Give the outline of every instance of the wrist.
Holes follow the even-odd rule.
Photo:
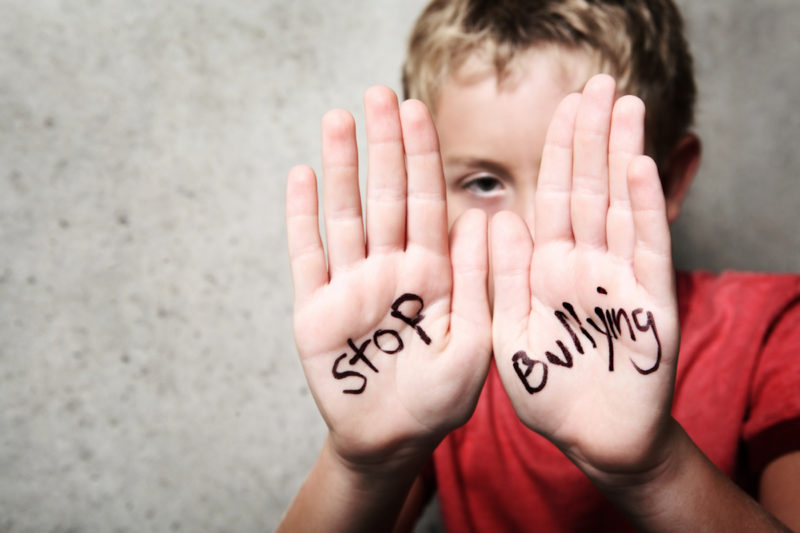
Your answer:
[[[631,521],[639,531],[679,531],[696,530],[701,523],[706,531],[787,531],[784,527],[718,469],[695,444],[677,421],[671,418],[669,424],[665,430],[657,461],[649,468],[636,473],[619,474],[591,480]]]
[[[668,487],[676,483],[692,453],[699,451],[677,421],[671,417],[657,440],[657,445],[652,451],[652,458],[641,468],[618,473],[600,472],[587,474],[596,486],[612,500],[636,501],[643,506],[649,506],[659,495],[663,495]]]
[[[671,417],[658,440],[658,445],[653,451],[653,459],[642,469],[620,473],[606,473],[588,476],[597,487],[640,531],[680,531],[691,524],[695,524],[698,517],[690,509],[695,498],[702,498],[701,488],[708,486],[703,479],[709,472],[707,467],[715,468],[694,444],[677,421]]]
[[[410,490],[424,461],[422,456],[411,455],[402,460],[396,459],[382,463],[353,463],[338,453],[329,434],[324,443],[320,455],[280,525],[277,531],[306,532],[326,531],[354,533],[392,530]]]
[[[384,486],[390,489],[395,486],[406,482],[410,484],[431,456],[438,442],[434,441],[402,446],[379,454],[360,455],[344,453],[340,451],[331,435],[327,436],[321,452],[321,459],[333,469],[337,471],[344,480],[354,488],[372,491]]]

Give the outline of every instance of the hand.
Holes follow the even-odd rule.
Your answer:
[[[486,286],[488,269],[486,216],[477,210],[467,213],[456,223],[449,243],[445,191],[437,135],[427,108],[419,101],[408,101],[398,108],[396,96],[387,88],[375,87],[365,93],[369,165],[365,243],[357,171],[357,152],[354,121],[349,114],[338,109],[327,113],[322,122],[323,142],[324,205],[328,260],[327,265],[318,227],[316,177],[309,167],[295,167],[289,174],[287,192],[288,245],[295,290],[294,325],[299,354],[313,396],[329,428],[330,443],[339,456],[353,466],[379,465],[430,451],[447,432],[465,422],[473,411],[491,359],[491,325]]]
[[[657,466],[664,456],[658,445],[670,427],[670,413],[679,335],[668,223],[656,165],[643,152],[644,105],[631,95],[615,100],[615,83],[608,75],[592,77],[581,94],[570,95],[561,103],[548,130],[537,187],[533,243],[523,221],[508,213],[500,213],[492,220],[491,239],[494,297],[493,344],[499,373],[518,416],[528,426],[551,440],[593,479],[602,481],[615,474],[641,474]]]

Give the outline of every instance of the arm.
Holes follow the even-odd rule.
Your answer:
[[[285,516],[279,531],[390,531],[416,476],[438,442],[452,429],[464,423],[472,413],[488,369],[491,350],[487,282],[486,219],[482,212],[469,212],[456,223],[448,240],[445,192],[436,132],[427,110],[419,101],[408,101],[398,108],[396,96],[387,89],[378,87],[366,92],[365,103],[370,164],[367,189],[366,240],[361,213],[354,125],[349,113],[334,110],[323,118],[324,205],[328,251],[327,265],[318,227],[316,178],[309,167],[296,167],[289,175],[287,189],[287,224],[289,251],[295,290],[294,324],[298,351],[309,386],[329,430],[321,455]]]
[[[642,531],[683,531],[698,530],[699,526],[704,531],[789,531],[775,516],[782,518],[790,517],[796,507],[796,499],[791,505],[764,507],[751,498],[720,471],[691,440],[677,422],[672,421],[671,437],[664,444],[664,448],[669,450],[669,459],[653,471],[633,476],[621,476],[617,479],[605,477],[603,483],[594,480],[603,491],[631,520]],[[773,516],[769,511],[783,511],[783,514]]]
[[[800,384],[800,360],[797,356],[800,349],[800,278],[793,285],[780,289],[787,301],[777,316],[773,316],[761,348],[759,363],[753,374],[753,390],[748,419],[743,430],[743,436],[747,446],[751,472],[760,470],[758,497],[763,506],[794,531],[800,531],[800,435],[800,422],[797,417],[800,412],[800,396],[797,391]]]
[[[582,95],[571,95],[562,102],[548,131],[537,188],[533,242],[522,220],[505,212],[494,216],[490,233],[495,289],[493,339],[498,370],[518,416],[529,428],[542,434],[558,446],[633,523],[644,531],[729,530],[783,530],[781,525],[713,466],[670,415],[678,350],[678,322],[668,222],[656,166],[644,153],[644,107],[637,98],[624,97],[615,102],[615,84],[608,76],[597,76],[588,82]]]
[[[343,463],[337,453],[331,449],[330,443],[327,439],[320,455],[284,518],[278,532],[306,531],[310,532],[329,531],[389,531],[397,521],[404,524],[395,531],[410,531],[417,517],[401,511],[408,494],[412,491],[419,464],[411,462],[393,468],[381,465],[369,471]],[[413,508],[414,513],[419,513],[422,508]]]
[[[800,492],[800,452],[792,452],[777,458],[768,464],[762,473],[759,485],[759,500],[764,507],[794,531],[800,531]]]

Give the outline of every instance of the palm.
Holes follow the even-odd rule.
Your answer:
[[[474,213],[460,221],[449,244],[443,182],[435,131],[427,111],[417,102],[406,103],[399,113],[395,97],[384,89],[374,89],[365,96],[370,162],[367,196],[367,237],[364,241],[357,177],[356,151],[352,119],[340,110],[329,114],[323,122],[323,157],[328,258],[327,266],[318,231],[315,178],[309,168],[296,168],[290,175],[287,197],[287,224],[295,290],[295,338],[309,385],[340,453],[354,461],[383,460],[406,447],[435,440],[469,417],[484,377],[490,351],[489,315],[485,289],[487,266],[484,216]]]
[[[569,97],[559,109],[548,134],[537,193],[534,246],[522,222],[510,216],[498,217],[492,231],[495,275],[494,347],[499,371],[519,417],[531,428],[547,436],[583,468],[617,471],[644,467],[669,416],[678,334],[667,224],[657,174],[651,161],[641,157],[641,109],[632,99],[619,100],[612,116],[613,88],[607,79],[591,80],[582,97]]]

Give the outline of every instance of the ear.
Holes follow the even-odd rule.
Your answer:
[[[663,169],[664,177],[663,182],[667,184],[665,192],[667,215],[670,224],[677,220],[684,199],[688,191],[700,164],[702,147],[699,139],[694,133],[686,133],[678,142],[668,157]]]

